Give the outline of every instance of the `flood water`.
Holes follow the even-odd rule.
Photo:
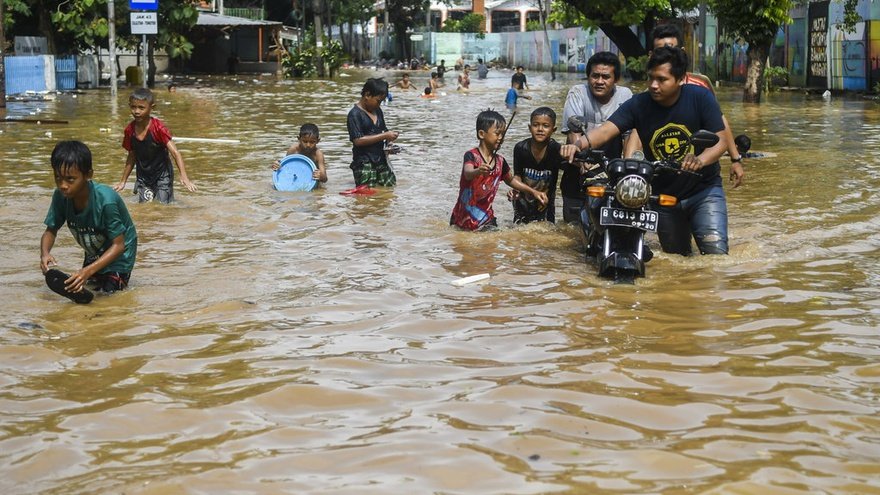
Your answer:
[[[345,120],[369,72],[348,71],[334,81],[277,81],[269,76],[185,80],[176,93],[158,92],[157,113],[177,137],[240,139],[241,144],[178,143],[197,193],[175,183],[176,205],[137,204],[128,189],[124,195],[139,232],[139,250],[130,290],[79,307],[46,289],[39,268],[39,241],[54,185],[48,157],[57,139],[83,139],[95,156],[95,180],[112,185],[119,180],[126,155],[119,142],[129,119],[126,90],[112,103],[107,90],[60,96],[49,102],[9,102],[5,116],[70,120],[66,125],[0,124],[0,283],[0,494],[106,493],[525,494],[560,493],[880,493],[880,154],[880,104],[868,101],[776,92],[758,106],[744,106],[738,89],[720,89],[719,98],[735,133],[749,133],[755,150],[776,152],[776,157],[748,161],[746,185],[729,193],[731,254],[725,257],[680,257],[659,253],[648,265],[648,277],[630,286],[604,282],[583,260],[577,230],[563,225],[513,226],[503,184],[495,205],[502,229],[491,233],[464,233],[448,227],[464,152],[476,144],[474,124],[478,109],[502,107],[511,72],[495,72],[464,95],[449,87],[434,101],[396,91],[384,112],[404,151],[393,158],[399,186],[369,197],[341,196],[353,183]],[[318,123],[330,179],[325,188],[306,194],[273,191],[269,166],[293,143],[301,123]],[[527,113],[541,104],[560,110],[574,74],[551,82],[548,75],[528,74],[534,100],[524,100],[501,152],[511,158],[513,144],[527,136]],[[83,254],[64,226],[54,250],[62,269],[75,270]],[[452,279],[489,272],[486,282],[455,288]]]

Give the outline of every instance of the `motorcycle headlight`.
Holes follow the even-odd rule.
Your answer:
[[[643,177],[636,175],[629,175],[619,180],[615,187],[615,196],[618,202],[622,205],[629,208],[638,208],[644,206],[648,202],[651,191],[650,185]]]

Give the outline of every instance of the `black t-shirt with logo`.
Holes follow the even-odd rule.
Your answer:
[[[566,163],[560,153],[561,145],[553,139],[549,139],[544,155],[539,163],[531,152],[532,138],[528,138],[517,143],[514,148],[514,174],[519,177],[525,184],[539,191],[546,192],[548,199],[547,205],[543,206],[534,198],[530,194],[521,192],[514,203],[514,223],[525,223],[544,220],[555,223],[555,195],[559,170]]]
[[[711,92],[701,87],[687,84],[682,86],[678,100],[671,107],[665,107],[655,102],[647,92],[636,95],[621,106],[609,119],[622,133],[635,128],[643,144],[643,150],[647,160],[669,160],[679,163],[689,151],[699,153],[703,150],[695,150],[686,143],[692,134],[700,130],[707,130],[716,134],[724,128],[720,107]],[[688,174],[661,174],[654,181],[654,192],[673,195],[679,198],[686,198],[712,185],[721,184],[720,166],[717,161],[702,168],[699,176]]]

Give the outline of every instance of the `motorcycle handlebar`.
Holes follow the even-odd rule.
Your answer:
[[[582,150],[578,152],[574,155],[574,162],[583,162],[597,164],[604,164],[608,161],[604,154],[604,151],[599,150],[586,149],[588,150]]]

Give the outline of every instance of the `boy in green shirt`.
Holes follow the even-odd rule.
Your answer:
[[[56,186],[45,222],[46,229],[41,238],[41,270],[47,277],[47,282],[53,290],[78,302],[90,302],[83,295],[87,281],[95,282],[99,291],[112,292],[124,289],[127,285],[134,265],[137,248],[137,232],[123,200],[111,187],[93,182],[92,156],[88,147],[80,141],[60,141],[54,148],[51,157]],[[58,264],[50,252],[54,245],[58,229],[66,223],[78,244],[85,250],[85,260],[81,269],[59,282],[57,277],[61,272],[49,268]]]

